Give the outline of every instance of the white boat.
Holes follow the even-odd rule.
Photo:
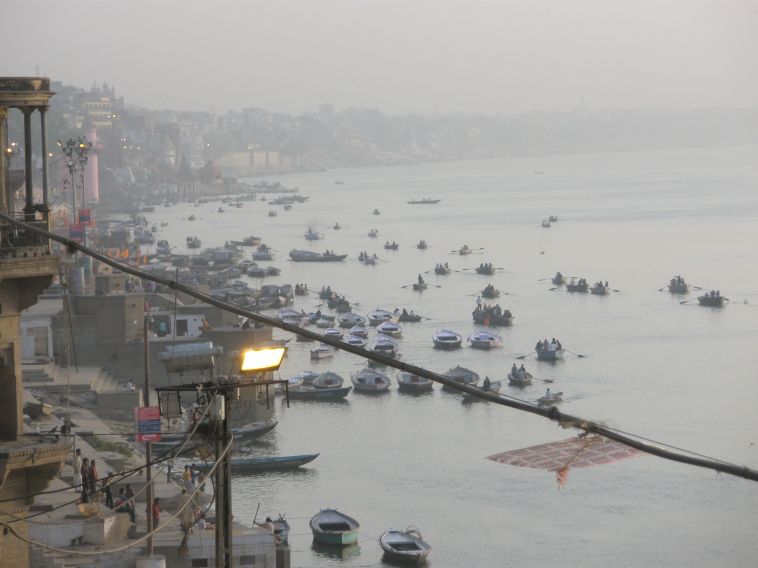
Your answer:
[[[541,227],[544,228],[551,228],[551,222],[548,220],[543,220],[541,224]]]
[[[364,326],[366,323],[366,318],[360,315],[351,312],[347,312],[337,317],[340,327],[347,328],[351,328],[355,326]]]
[[[381,309],[375,309],[368,314],[368,323],[372,326],[377,326],[383,322],[390,321],[394,319],[394,313]]]
[[[479,376],[477,373],[459,365],[444,372],[444,375],[459,383],[464,384],[469,386],[473,386],[477,384],[479,380]],[[457,392],[459,392],[454,389],[443,385],[443,390]]]
[[[320,319],[319,319],[315,322],[317,327],[325,329],[330,328],[331,328],[334,322],[334,319],[329,319],[321,317]]]
[[[299,386],[311,385],[314,379],[319,376],[319,374],[309,370],[307,370],[287,379],[287,387],[291,388]],[[275,392],[282,393],[286,391],[284,385],[277,385]]]
[[[349,335],[344,341],[346,343],[355,347],[365,348],[367,344],[367,339],[365,338],[353,335]]]
[[[400,392],[419,393],[432,391],[434,382],[429,379],[407,372],[400,372],[398,375],[398,387]]]
[[[299,311],[291,308],[282,308],[279,313],[279,319],[284,322],[297,325],[301,324],[304,318],[303,314]]]
[[[290,399],[301,400],[337,400],[345,398],[353,388],[352,386],[343,387],[343,378],[332,372],[326,372],[319,375],[308,384],[296,385],[289,390]]]
[[[399,350],[398,344],[391,337],[387,336],[378,335],[370,348],[374,352],[393,358],[397,357]]]
[[[549,388],[545,394],[537,400],[538,404],[541,406],[549,406],[557,404],[562,402],[562,392],[551,392]]]
[[[409,527],[405,531],[401,531],[390,529],[380,536],[379,543],[387,559],[392,561],[410,564],[421,564],[425,562],[431,551],[431,546],[423,540],[420,531],[415,527]]]
[[[434,347],[441,349],[453,349],[461,347],[462,339],[461,335],[453,331],[444,329],[436,331],[433,335]]]
[[[310,350],[310,360],[319,360],[329,358],[334,356],[335,350],[330,346],[322,344]]]
[[[392,321],[386,321],[376,326],[377,333],[395,338],[401,337],[402,333],[402,327]]]
[[[351,376],[352,383],[356,392],[372,393],[387,392],[391,383],[388,376],[382,373],[369,368],[365,368]]]
[[[336,328],[334,328],[330,327],[324,331],[323,335],[329,337],[337,339],[343,339],[344,335],[343,332]]]
[[[356,325],[349,329],[349,335],[367,339],[368,335],[368,330],[362,325]]]
[[[499,380],[495,381],[490,381],[488,385],[486,379],[481,387],[474,387],[483,392],[491,393],[493,394],[497,393],[501,390],[502,386],[502,381]],[[472,394],[464,392],[463,395],[463,402],[485,402],[485,400]]]
[[[472,348],[489,350],[490,349],[502,346],[503,340],[501,336],[485,331],[479,331],[471,335],[467,339]]]
[[[309,228],[305,234],[304,233],[304,238],[307,240],[312,240],[310,241],[319,240],[324,237],[323,236],[322,234],[317,232],[310,228]]]

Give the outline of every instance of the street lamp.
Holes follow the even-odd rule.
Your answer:
[[[277,346],[279,347],[271,347],[253,348],[243,351],[241,355],[242,360],[240,370],[243,375],[256,374],[279,369],[286,352],[286,347]]]

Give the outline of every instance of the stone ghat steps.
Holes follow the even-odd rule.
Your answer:
[[[36,545],[30,545],[30,566],[37,568],[93,568],[97,567],[120,568],[133,568],[136,564],[136,558],[144,554],[144,546],[139,545],[113,554],[107,553],[89,556],[80,556],[49,550]],[[91,547],[82,547],[82,551]],[[111,548],[118,545],[107,545]]]
[[[101,367],[80,367],[79,372],[74,368],[68,369],[50,365],[23,365],[22,370],[22,380],[24,387],[33,390],[45,391],[51,394],[64,395],[67,391],[73,394],[80,394],[90,392],[97,393],[114,391],[123,389],[123,385]]]

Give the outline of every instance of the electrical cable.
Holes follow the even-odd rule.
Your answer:
[[[590,420],[562,413],[556,406],[546,408],[485,392],[480,389],[459,383],[444,375],[382,355],[259,313],[242,308],[233,303],[220,300],[187,286],[120,262],[69,239],[27,224],[1,212],[1,219],[65,245],[70,254],[79,251],[125,273],[160,284],[176,291],[180,291],[205,303],[260,323],[305,337],[387,366],[426,378],[460,392],[465,392],[491,402],[540,416],[556,422],[564,427],[572,427],[602,436],[638,450],[669,460],[725,473],[758,482],[758,470],[710,458],[702,458],[695,455],[685,456],[628,436]]]
[[[175,513],[169,515],[170,519],[160,524],[150,532],[135,540],[125,545],[112,549],[93,551],[79,551],[55,547],[29,538],[19,534],[11,524],[0,520],[0,526],[4,526],[15,536],[21,540],[34,545],[56,552],[81,556],[96,556],[116,553],[131,548],[140,544],[168,526],[171,520],[177,518],[180,513],[191,503],[199,490],[199,486],[192,493],[188,495],[183,504],[179,507]],[[231,448],[233,443],[234,437],[230,434],[230,441],[219,456],[211,469],[208,473],[209,476],[213,474],[221,462],[221,461]]]
[[[194,435],[208,411],[209,407],[206,405],[200,418],[196,420],[195,424],[192,430],[186,433],[184,439],[174,447],[162,453],[155,459],[150,462],[151,466],[174,458],[182,453],[186,445]],[[71,490],[77,486],[67,486],[69,487],[52,490],[48,490],[17,497],[4,499],[0,499],[0,503],[31,499],[37,496],[58,493]],[[117,474],[118,478],[106,486],[96,490],[95,493],[99,493],[107,487],[121,481],[146,468],[148,464],[145,464]],[[27,518],[30,518],[39,514],[45,514],[64,506],[78,502],[79,498],[74,500],[57,506],[50,510],[41,512]],[[101,482],[109,478],[106,476],[95,480],[96,483]]]

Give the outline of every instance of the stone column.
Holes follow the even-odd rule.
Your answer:
[[[46,220],[47,218],[49,210],[48,204],[49,202],[49,180],[48,157],[46,125],[45,117],[46,118],[47,107],[39,107],[40,116],[41,134],[42,169],[43,199],[43,211]]]
[[[7,152],[7,108],[0,106],[0,146],[2,146],[2,157],[0,160],[0,212],[8,213],[8,203],[5,184],[7,172],[9,168],[9,156]]]
[[[25,159],[25,186],[26,197],[24,211],[26,221],[34,221],[33,187],[33,183],[32,176],[33,172],[32,157],[32,143],[31,118],[34,107],[23,107],[21,110],[24,116],[24,137]]]

